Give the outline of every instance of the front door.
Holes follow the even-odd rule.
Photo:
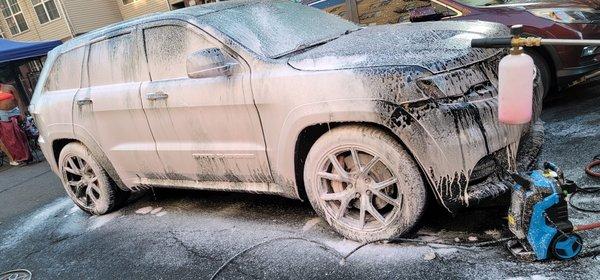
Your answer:
[[[235,55],[225,49],[220,43],[189,24],[181,25],[176,21],[155,25],[147,25],[143,27],[146,55],[151,81],[142,83],[141,97],[156,144],[157,150],[166,170],[168,179],[184,181],[272,182],[266,154],[266,150],[257,110],[254,104],[249,81],[249,69],[242,59],[236,58],[238,63],[231,76],[226,76],[192,79],[187,76],[186,61],[189,54],[199,50],[218,47],[227,55]]]
[[[123,181],[127,186],[131,187],[139,183],[139,178],[149,176],[164,175],[164,170],[157,154],[154,141],[140,99],[140,89],[141,81],[148,79],[146,71],[141,69],[140,65],[143,49],[136,33],[141,31],[133,29],[109,35],[91,44],[88,48],[87,59],[84,65],[84,77],[81,88],[75,96],[73,113],[75,134],[81,139],[85,139],[89,143],[94,141],[108,158]]]

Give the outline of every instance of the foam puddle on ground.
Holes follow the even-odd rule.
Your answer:
[[[122,216],[123,215],[119,212],[115,212],[100,216],[93,216],[89,218],[89,221],[88,230],[94,230],[103,226],[109,222],[113,220]]]
[[[19,243],[36,232],[41,227],[50,219],[61,211],[65,210],[70,206],[72,206],[72,201],[68,198],[60,198],[46,205],[25,218],[19,220],[16,224],[16,226],[6,232],[0,243],[0,249],[4,250],[8,248],[14,247]]]

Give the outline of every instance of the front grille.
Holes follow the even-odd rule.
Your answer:
[[[470,66],[424,78],[418,80],[417,85],[425,94],[435,99],[453,97],[460,97],[469,94],[473,88],[487,83],[491,82],[487,74],[481,65],[477,64]]]

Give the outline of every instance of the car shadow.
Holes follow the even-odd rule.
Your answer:
[[[218,216],[224,219],[256,223],[258,228],[262,225],[275,223],[293,228],[302,228],[307,221],[318,217],[308,201],[301,201],[272,195],[213,191],[155,188],[130,198],[130,205],[122,211],[132,213],[141,207],[150,205],[167,209],[183,211],[188,215],[210,215]],[[441,207],[432,203],[427,210],[417,228],[406,237],[416,238],[423,236],[433,236],[436,240],[453,241],[458,238],[462,241],[475,237],[479,241],[485,241],[507,236],[508,232],[506,225],[506,207],[484,207],[464,209],[459,212],[451,214]],[[320,231],[335,237],[336,235],[323,219],[319,223]]]

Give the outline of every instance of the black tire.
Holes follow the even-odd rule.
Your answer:
[[[347,238],[363,242],[393,238],[408,232],[415,227],[426,207],[427,191],[420,171],[416,163],[398,141],[384,132],[373,128],[354,125],[335,128],[323,135],[312,147],[307,157],[304,169],[304,180],[306,192],[310,202],[317,213],[323,218],[338,232]],[[334,160],[340,165],[335,167]]]
[[[106,172],[87,148],[79,143],[69,143],[62,150],[59,157],[59,170],[61,174],[61,179],[66,192],[76,205],[84,211],[90,214],[97,215],[102,215],[110,212],[121,206],[128,198],[129,192],[123,191],[116,186]]]
[[[527,50],[526,52],[533,60],[538,72],[539,77],[540,77],[543,89],[543,98],[547,98],[548,94],[553,87],[551,68],[550,68],[549,64],[543,56],[539,52],[532,50]]]

